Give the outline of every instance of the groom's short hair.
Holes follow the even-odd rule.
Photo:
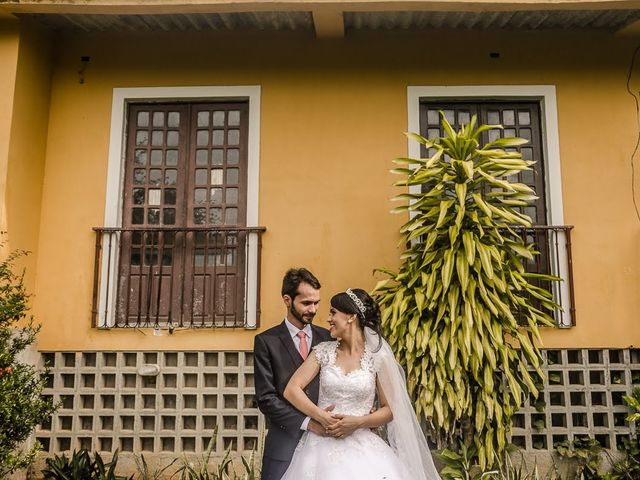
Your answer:
[[[293,300],[298,294],[298,288],[301,283],[306,283],[315,289],[320,289],[321,285],[318,279],[310,271],[305,268],[291,268],[286,273],[283,279],[281,292],[283,296],[288,295]]]

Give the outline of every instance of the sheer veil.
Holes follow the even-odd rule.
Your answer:
[[[411,475],[411,480],[440,480],[424,435],[413,409],[413,405],[407,393],[406,380],[403,369],[397,362],[389,344],[371,328],[365,327],[365,341],[368,348],[373,355],[378,371],[378,380],[394,417],[387,427],[389,443]]]

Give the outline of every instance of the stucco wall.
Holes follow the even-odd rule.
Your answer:
[[[284,314],[279,294],[281,276],[289,265],[307,265],[322,279],[324,300],[318,323],[325,323],[330,293],[352,286],[374,286],[373,267],[398,265],[397,230],[404,218],[390,214],[393,176],[388,172],[393,157],[406,155],[407,85],[556,85],[557,91],[565,223],[576,225],[573,241],[577,327],[567,331],[545,332],[545,346],[626,346],[640,343],[640,331],[634,327],[640,300],[637,289],[640,261],[637,245],[640,222],[635,216],[631,195],[631,156],[637,133],[635,104],[624,88],[634,40],[593,33],[502,33],[456,32],[432,34],[356,35],[340,41],[321,41],[296,34],[226,36],[200,33],[127,35],[87,34],[60,38],[53,70],[50,115],[43,186],[35,306],[36,317],[45,324],[39,346],[45,349],[246,349],[251,347],[254,331],[183,331],[155,338],[149,331],[97,331],[90,328],[94,226],[103,225],[112,89],[116,87],[218,85],[261,85],[260,224],[268,227],[263,242],[262,285],[262,329],[277,323]],[[77,73],[81,55],[92,56],[82,85]],[[26,219],[17,218],[10,228],[21,228]],[[489,52],[500,52],[499,59],[490,59]]]
[[[29,256],[20,260],[20,266],[24,266],[26,271],[25,282],[28,291],[34,292],[37,267],[40,218],[49,111],[51,67],[52,37],[48,32],[27,22],[21,23],[13,103],[8,111],[12,117],[7,172],[6,179],[7,183],[5,201],[8,238],[8,246],[11,250],[22,249],[31,252]]]
[[[0,90],[4,93],[0,97],[0,198],[4,199],[6,192],[6,178],[9,161],[9,150],[13,105],[20,30],[19,22],[14,18],[0,16],[0,64],[4,66],[0,71]],[[0,229],[4,231],[7,227],[6,220],[6,204],[3,200],[0,212]]]

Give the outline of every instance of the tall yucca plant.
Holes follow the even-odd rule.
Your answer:
[[[526,245],[517,229],[531,225],[531,220],[516,209],[537,197],[528,185],[508,182],[509,177],[530,167],[533,162],[523,160],[520,154],[505,149],[527,143],[521,138],[498,139],[480,147],[481,132],[501,126],[476,126],[476,118],[456,132],[443,116],[444,137],[428,140],[414,133],[407,136],[436,151],[432,157],[425,159],[400,158],[394,161],[401,166],[392,171],[405,177],[397,186],[422,186],[422,193],[403,193],[395,198],[408,203],[394,210],[410,213],[410,219],[401,227],[402,244],[407,246],[399,272],[381,269],[389,278],[378,283],[375,290],[381,306],[385,333],[407,371],[409,389],[419,414],[426,419],[431,433],[441,447],[455,445],[458,439],[476,447],[480,466],[491,466],[505,447],[512,415],[522,405],[528,394],[537,395],[542,372],[538,325],[554,325],[549,312],[557,307],[548,291],[528,283],[532,277],[557,281],[555,277],[526,273],[525,264],[536,254],[533,245]]]

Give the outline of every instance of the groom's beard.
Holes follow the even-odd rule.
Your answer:
[[[306,316],[301,313],[302,312],[297,311],[292,301],[292,305],[289,308],[289,312],[293,317],[299,321],[304,324],[312,324],[315,314],[307,314]]]

